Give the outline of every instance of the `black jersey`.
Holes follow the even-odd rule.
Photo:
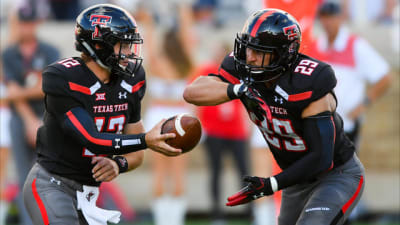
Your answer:
[[[93,119],[95,125],[99,132],[116,133],[121,133],[125,125],[129,123],[134,123],[140,121],[141,101],[145,92],[145,73],[142,67],[133,77],[112,75],[110,82],[106,84],[102,83],[80,58],[69,58],[57,62],[47,67],[43,73],[43,90],[45,94],[46,109],[43,126],[39,129],[37,141],[38,157],[38,162],[50,172],[66,177],[87,185],[100,185],[92,177],[91,171],[93,167],[91,163],[91,158],[95,155],[75,138],[64,131],[62,125],[67,111],[75,107],[81,107],[87,111]]]
[[[329,93],[334,95],[333,90],[336,84],[336,79],[333,71],[329,65],[305,55],[299,54],[294,66],[283,74],[276,83],[273,88],[267,89],[263,83],[252,84],[250,88],[256,89],[267,106],[265,109],[267,113],[262,121],[257,118],[253,113],[251,108],[247,108],[250,118],[257,126],[263,135],[269,146],[277,162],[282,169],[285,169],[303,157],[308,153],[308,145],[303,137],[303,120],[301,117],[302,112],[310,103],[319,99]],[[354,146],[344,134],[342,118],[334,111],[333,117],[335,128],[334,159],[334,165],[340,165],[347,161],[354,154]],[[236,84],[241,82],[241,76],[235,68],[233,54],[226,56],[219,70],[218,76],[224,81]]]

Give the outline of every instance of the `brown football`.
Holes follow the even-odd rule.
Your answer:
[[[202,131],[201,124],[198,118],[189,114],[179,114],[172,117],[165,121],[162,126],[161,131],[162,134],[167,133],[175,133],[176,137],[172,139],[167,139],[166,143],[176,148],[182,149],[182,153],[188,152],[194,148],[198,143],[201,137]]]

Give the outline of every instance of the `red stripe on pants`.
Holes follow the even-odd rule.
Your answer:
[[[42,200],[41,199],[37,191],[36,186],[36,178],[35,178],[32,183],[32,189],[33,195],[37,203],[41,213],[44,224],[44,225],[48,225],[49,224],[48,217],[45,207]]]
[[[355,200],[359,194],[360,191],[363,183],[364,178],[362,177],[364,176],[361,176],[358,186],[357,190],[356,191],[353,196],[349,199],[349,201],[345,203],[346,204],[342,207],[342,211],[344,215],[348,209]]]

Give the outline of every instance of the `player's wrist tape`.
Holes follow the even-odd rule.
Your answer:
[[[119,172],[120,174],[128,171],[128,162],[126,158],[122,156],[114,156],[112,159],[116,162],[119,168]]]
[[[272,176],[273,177],[270,177],[269,181],[270,179],[270,182],[272,191],[274,192],[278,191],[278,184],[276,178]]]
[[[227,90],[227,95],[229,98],[230,99],[235,99],[240,98],[235,94],[234,90],[234,86],[236,85],[232,84],[229,84]]]
[[[227,94],[230,99],[236,99],[240,98],[243,93],[244,92],[240,92],[240,88],[241,88],[243,84],[242,83],[240,84],[229,84],[227,90]]]

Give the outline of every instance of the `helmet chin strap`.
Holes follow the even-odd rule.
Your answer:
[[[268,82],[272,81],[276,79],[282,75],[284,71],[282,71],[282,72],[267,79],[260,81],[254,81],[255,83]],[[249,71],[250,74],[259,74],[257,75],[264,73],[264,71]]]
[[[93,58],[97,64],[98,64],[102,67],[110,72],[111,72],[111,68],[105,65],[99,58],[94,51],[87,42],[86,42],[82,40],[81,42],[82,44],[86,49],[89,53],[91,58]]]

